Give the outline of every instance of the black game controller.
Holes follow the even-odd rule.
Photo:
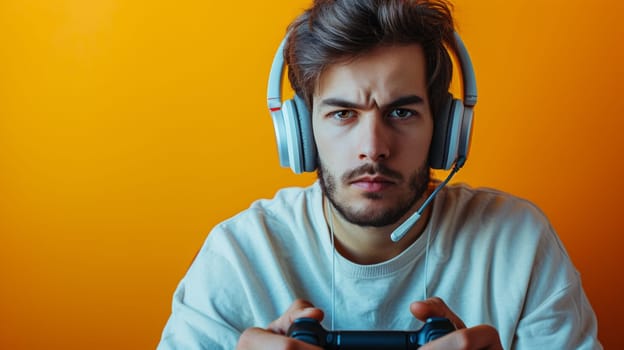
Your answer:
[[[327,350],[365,350],[369,349],[386,350],[396,350],[417,349],[426,343],[441,337],[455,330],[453,325],[447,318],[429,318],[423,326],[417,331],[328,331],[323,328],[317,320],[310,318],[299,318],[294,321],[287,333],[288,336],[302,341],[311,344],[319,346]]]

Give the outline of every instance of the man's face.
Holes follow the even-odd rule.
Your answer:
[[[429,183],[428,153],[433,131],[433,122],[427,94],[425,60],[421,45],[412,45],[380,47],[360,57],[329,66],[321,75],[313,99],[313,129],[319,157],[319,179],[325,193],[342,216],[350,222],[358,225],[379,227],[393,224],[405,217],[425,192]]]

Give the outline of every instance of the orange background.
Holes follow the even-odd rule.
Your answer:
[[[281,186],[310,184],[315,175],[297,176],[278,166],[272,125],[265,107],[266,78],[272,56],[288,22],[310,1],[306,0],[254,1],[39,0],[1,0],[0,5],[0,282],[0,349],[154,349],[169,313],[172,292],[212,225],[247,207],[254,198],[269,197]],[[469,160],[456,180],[503,189],[533,200],[548,214],[583,277],[585,289],[599,317],[599,336],[607,348],[624,348],[623,323],[620,199],[624,194],[621,158],[624,148],[622,91],[624,52],[624,2],[619,0],[530,2],[519,0],[457,0],[456,9],[460,32],[475,62],[479,88],[476,127]]]

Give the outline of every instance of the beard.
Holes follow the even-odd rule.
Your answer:
[[[396,196],[392,204],[381,209],[359,209],[338,198],[337,188],[338,184],[336,177],[328,171],[317,158],[318,169],[317,174],[323,192],[344,219],[353,224],[361,226],[381,227],[394,224],[403,217],[426,192],[430,181],[430,173],[428,164],[424,164],[408,177],[408,191]],[[349,180],[365,174],[385,176],[397,180],[400,184],[405,179],[401,174],[387,167],[381,163],[366,164],[343,174],[340,178],[340,184],[347,184]],[[383,194],[375,193],[365,193],[364,197],[369,200],[378,200],[385,199]]]

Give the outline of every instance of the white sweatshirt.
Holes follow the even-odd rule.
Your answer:
[[[158,349],[234,349],[242,331],[251,326],[264,327],[284,313],[295,299],[303,298],[325,311],[324,327],[330,329],[333,316],[335,329],[416,330],[422,325],[409,311],[410,303],[432,296],[439,296],[468,325],[489,324],[498,329],[504,349],[601,349],[597,336],[596,318],[582,288],[580,278],[560,241],[542,212],[529,202],[495,190],[470,188],[464,185],[447,186],[436,197],[429,222],[420,238],[398,256],[388,261],[372,265],[355,264],[336,253],[334,263],[329,229],[323,215],[322,192],[318,183],[304,189],[292,188],[279,191],[273,199],[256,201],[249,209],[215,227],[174,294],[172,313],[163,332]],[[335,278],[335,311],[332,306],[332,278]],[[429,252],[425,254],[428,233],[430,237]]]

